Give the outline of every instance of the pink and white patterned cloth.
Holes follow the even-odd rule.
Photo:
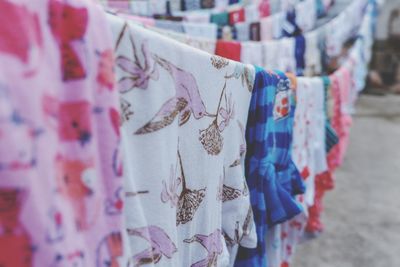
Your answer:
[[[0,252],[0,266],[8,267],[37,266],[126,266],[123,260],[122,229],[123,218],[122,169],[119,153],[120,144],[118,95],[114,85],[113,60],[113,47],[104,12],[90,1],[82,0],[45,0],[31,1],[1,0],[0,5]]]

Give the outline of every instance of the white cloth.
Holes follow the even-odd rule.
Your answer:
[[[188,22],[197,23],[209,23],[211,14],[209,12],[197,11],[193,11],[195,12],[191,12],[185,15],[184,16],[184,20]]]
[[[274,40],[266,42],[262,42],[262,48],[263,62],[262,66],[266,69],[271,70],[275,69],[279,69],[279,56],[280,42],[277,40]]]
[[[250,23],[257,22],[260,20],[260,16],[259,11],[257,5],[253,4],[251,4],[244,7],[245,13],[245,18],[246,22]]]
[[[240,22],[235,24],[237,39],[239,41],[249,41],[250,37],[250,24],[247,22]]]
[[[181,9],[181,0],[169,0],[171,12],[173,13],[177,11],[180,11]]]
[[[130,9],[132,13],[132,14],[144,16],[148,16],[153,15],[150,13],[149,4],[147,1],[131,1],[129,2],[130,6]]]
[[[296,5],[296,22],[297,24],[303,32],[308,32],[314,28],[317,20],[317,8],[316,1],[314,0],[306,0]]]
[[[260,42],[243,42],[241,46],[241,62],[246,64],[250,64],[258,66],[262,66],[263,64],[263,57],[262,46]]]
[[[282,71],[295,73],[296,72],[296,68],[295,47],[295,38],[283,38],[279,40],[279,45],[280,47],[278,51],[279,51],[279,61],[278,69],[282,70]]]
[[[215,7],[218,8],[226,8],[229,4],[229,0],[215,0]]]
[[[149,4],[149,8],[150,14],[166,14],[166,0],[148,0]]]
[[[260,23],[260,37],[262,41],[268,41],[273,39],[275,35],[274,32],[274,24],[273,26],[274,21],[274,17],[277,17],[275,16],[267,16],[269,17],[261,18]]]
[[[181,23],[183,24],[184,32],[189,35],[195,37],[199,37],[206,38],[212,40],[216,40],[217,38],[217,33],[218,29],[216,24],[210,23],[204,23],[202,24],[198,23],[186,22]]]
[[[296,97],[297,101],[295,116],[295,120],[293,132],[293,148],[292,157],[295,164],[298,169],[303,175],[306,186],[306,193],[304,194],[305,202],[308,206],[314,205],[315,187],[315,175],[322,173],[328,169],[326,160],[325,139],[325,125],[326,117],[324,109],[324,86],[321,78],[316,78],[300,77],[297,81]],[[305,174],[309,174],[305,177]]]
[[[301,196],[297,197],[298,202],[303,206],[304,212],[299,214],[290,220],[277,225],[271,228],[266,236],[267,240],[267,251],[268,267],[275,267],[290,266],[291,262],[297,246],[302,238],[307,222],[308,217],[307,212],[307,207],[301,199]]]
[[[204,51],[211,54],[215,54],[216,48],[216,40],[208,39],[197,37],[192,37],[188,35],[172,31],[156,28],[152,27],[154,28],[150,28],[150,29],[177,41],[188,45],[193,47]]]
[[[276,39],[280,39],[282,36],[282,26],[285,20],[285,15],[283,12],[279,12],[279,13],[272,15],[273,23],[272,21],[273,29],[273,38]]]
[[[244,179],[245,129],[255,72],[254,67],[213,56],[180,43],[154,32],[133,24],[124,27],[124,21],[114,18],[111,23],[116,43],[116,71],[121,98],[130,111],[122,113],[123,120],[122,131],[124,138],[125,158],[130,170],[125,176],[127,192],[133,192],[128,197],[138,201],[143,212],[137,215],[137,206],[126,201],[127,225],[133,262],[135,266],[145,262],[150,266],[185,267],[195,264],[203,266],[227,266],[230,256],[227,249],[240,243],[244,247],[256,247],[256,236],[247,186]]]
[[[321,61],[321,53],[319,48],[319,44],[318,31],[311,31],[305,35],[306,45],[305,56],[304,54],[305,62],[305,73],[304,71],[305,76],[313,76],[321,74],[322,70]]]

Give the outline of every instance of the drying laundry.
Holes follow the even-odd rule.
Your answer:
[[[0,266],[98,266],[106,262],[113,264],[127,264],[123,254],[123,213],[124,200],[120,143],[118,93],[114,85],[113,63],[113,47],[110,32],[102,30],[108,27],[104,12],[89,1],[61,1],[51,0],[25,4],[5,0],[0,2],[1,21],[0,54],[0,226]]]
[[[124,188],[145,207],[143,221],[133,218],[126,221],[134,264],[139,265],[146,262],[163,266],[188,266],[209,265],[226,266],[231,259],[230,251],[239,244],[245,247],[255,247],[256,241],[248,190],[244,176],[245,136],[247,117],[254,77],[254,67],[201,52],[158,34],[125,22],[116,17],[112,21],[117,56],[116,60],[119,92],[126,108],[121,114],[127,117],[122,126],[122,132],[126,138],[124,142],[126,160],[130,163],[132,171],[125,176],[126,184],[134,184],[135,188],[128,187]],[[126,210],[137,210],[127,200]],[[151,256],[155,249],[157,257]]]

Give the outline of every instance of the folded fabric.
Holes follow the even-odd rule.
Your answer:
[[[256,237],[247,187],[244,176],[244,154],[246,149],[244,134],[254,77],[254,67],[208,54],[136,25],[128,24],[114,16],[110,20],[114,34],[116,53],[116,71],[123,112],[122,132],[124,136],[124,153],[129,170],[124,177],[129,201],[124,209],[134,211],[127,219],[126,224],[132,257],[132,266],[138,266],[143,263],[179,267],[207,265],[228,266],[230,257],[228,250],[233,250],[239,243],[246,247],[255,247]],[[144,221],[136,216],[137,209],[132,200],[138,201],[143,208]]]
[[[0,218],[0,266],[70,266],[76,264],[82,266],[96,266],[100,263],[128,265],[127,259],[124,255],[123,242],[125,232],[122,213],[124,201],[120,144],[118,94],[115,87],[113,69],[113,46],[104,11],[91,1],[64,1],[46,0],[33,3],[2,0],[0,4],[1,21],[0,28],[0,92]]]
[[[293,196],[304,192],[305,189],[300,176],[291,159],[291,145],[294,113],[295,107],[289,80],[283,73],[277,73],[267,72],[260,68],[257,68],[254,88],[250,106],[246,137],[248,148],[246,156],[246,177],[249,188],[258,238],[257,249],[251,249],[240,247],[236,261],[235,266],[266,266],[267,262],[266,253],[266,242],[265,237],[268,229],[275,225],[288,220],[301,212],[301,208]]]
[[[240,42],[230,41],[218,40],[216,45],[216,49],[215,54],[222,57],[233,60],[238,61],[240,61],[241,57],[241,44]]]

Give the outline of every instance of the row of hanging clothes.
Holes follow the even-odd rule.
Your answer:
[[[322,232],[320,217],[324,193],[333,188],[333,172],[344,160],[355,99],[363,88],[372,46],[377,5],[375,1],[362,1],[364,5],[355,29],[354,42],[337,70],[329,76],[298,77],[285,71],[274,71],[228,59],[185,44],[185,38],[174,38],[175,33],[140,24],[128,14],[105,12],[103,7],[89,0],[45,0],[20,3],[15,0],[0,1],[0,156],[0,266],[8,267],[31,266],[172,266],[288,266],[297,244],[308,235]]]

